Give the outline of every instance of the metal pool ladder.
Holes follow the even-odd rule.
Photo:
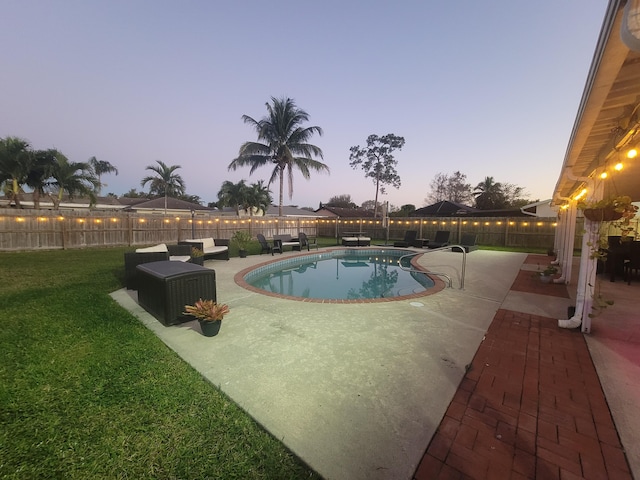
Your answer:
[[[413,252],[402,256],[398,260],[400,268],[403,270],[416,273],[420,273],[439,276],[447,279],[449,288],[452,288],[452,279],[448,274],[430,271],[426,272],[409,267],[405,267],[401,264],[403,259],[413,257],[417,255],[446,250],[451,250],[454,248],[460,249],[462,253],[462,264],[460,284],[460,290],[464,290],[464,286],[466,267],[466,257],[467,253],[465,248],[460,245],[450,245],[446,246],[419,252]]]

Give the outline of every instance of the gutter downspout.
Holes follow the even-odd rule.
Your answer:
[[[558,326],[561,328],[576,328],[582,325],[584,311],[588,313],[591,309],[592,303],[591,295],[587,295],[587,291],[592,292],[592,286],[589,290],[589,283],[593,284],[593,279],[589,282],[587,273],[588,269],[587,261],[589,261],[588,254],[590,240],[593,229],[593,225],[588,225],[588,232],[583,237],[582,248],[583,254],[581,257],[576,297],[576,307],[574,316],[566,320],[558,320]],[[593,271],[591,276],[595,276],[595,271]]]
[[[574,316],[567,320],[558,320],[558,326],[561,328],[576,328],[582,325],[582,333],[590,333],[591,319],[589,315],[592,310],[594,288],[596,279],[596,260],[592,258],[590,253],[591,245],[597,244],[599,233],[599,222],[593,222],[585,218],[585,233],[583,236],[577,287],[576,296],[576,308]],[[603,186],[602,182],[595,182],[590,178],[588,187],[593,187],[590,199],[602,198]],[[573,204],[571,208],[576,208]]]

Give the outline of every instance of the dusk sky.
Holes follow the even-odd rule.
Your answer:
[[[73,161],[86,161],[92,156],[111,162],[119,171],[119,176],[105,175],[103,193],[123,194],[133,188],[140,191],[146,167],[159,161],[179,166],[189,194],[199,195],[205,204],[215,200],[223,180],[254,182],[268,180],[272,168],[264,168],[249,176],[249,169],[226,170],[243,142],[257,140],[255,131],[241,120],[243,113],[259,120],[267,114],[265,104],[272,97],[290,97],[311,116],[307,126],[319,125],[325,133],[310,140],[322,149],[331,175],[313,173],[309,182],[296,172],[293,197],[284,204],[316,208],[334,195],[349,194],[358,205],[375,197],[373,182],[349,166],[349,147],[365,144],[368,134],[404,136],[407,145],[395,154],[402,185],[380,198],[397,207],[407,203],[423,207],[435,174],[462,171],[474,187],[487,176],[523,187],[531,200],[551,198],[571,132],[607,4],[606,0],[331,1],[118,1],[0,0],[2,23],[0,31],[0,137],[19,136],[30,141],[34,149],[57,148]],[[270,186],[277,204],[278,184]]]

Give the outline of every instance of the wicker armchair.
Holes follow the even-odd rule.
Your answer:
[[[171,259],[171,257],[178,257],[183,260],[191,255],[191,245],[167,245],[167,252],[127,252],[124,254],[125,266],[125,283],[126,289],[138,290],[137,279],[137,272],[136,267],[141,264],[158,261],[166,261]]]

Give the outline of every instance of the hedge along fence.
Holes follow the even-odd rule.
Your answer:
[[[387,231],[382,221],[369,218],[347,219],[268,217],[234,217],[197,214],[192,223],[191,214],[172,215],[95,211],[81,211],[21,210],[0,208],[0,251],[20,250],[82,248],[92,246],[138,246],[162,243],[174,243],[192,237],[231,238],[235,231],[242,230],[249,232],[253,238],[261,232],[267,239],[279,234],[289,234],[295,237],[301,231],[310,236],[333,237],[339,245],[344,232],[363,232],[374,239],[386,241]],[[556,224],[556,218],[507,218],[489,217],[465,219],[448,217],[428,218],[409,218],[389,218],[388,237],[390,241],[404,238],[405,230],[418,230],[418,238],[434,238],[437,230],[447,230],[451,232],[451,243],[458,242],[464,233],[476,234],[480,245],[547,248],[553,247]],[[580,249],[582,227],[579,219],[575,247]]]
[[[294,238],[301,231],[310,236],[317,236],[316,218],[236,217],[197,214],[192,221],[191,215],[166,215],[95,211],[67,211],[0,209],[0,251],[48,249],[65,249],[102,246],[138,246],[165,243],[169,244],[193,237],[198,238],[210,237],[230,239],[237,230],[248,231],[255,239],[256,233],[262,233],[268,238],[281,234],[291,234]]]
[[[457,218],[445,217],[413,218],[389,218],[388,233],[388,239],[392,241],[404,238],[406,230],[416,230],[419,238],[434,238],[437,230],[446,230],[451,232],[450,243],[459,242],[464,234],[477,234],[477,244],[495,246],[549,248],[553,248],[557,222],[556,218],[520,217],[515,218],[491,217]],[[362,232],[375,239],[387,239],[387,231],[382,221],[368,218],[360,219],[318,219],[318,236],[335,237],[338,241],[345,232]],[[582,219],[579,218],[576,233],[575,248],[580,248],[581,244]]]

